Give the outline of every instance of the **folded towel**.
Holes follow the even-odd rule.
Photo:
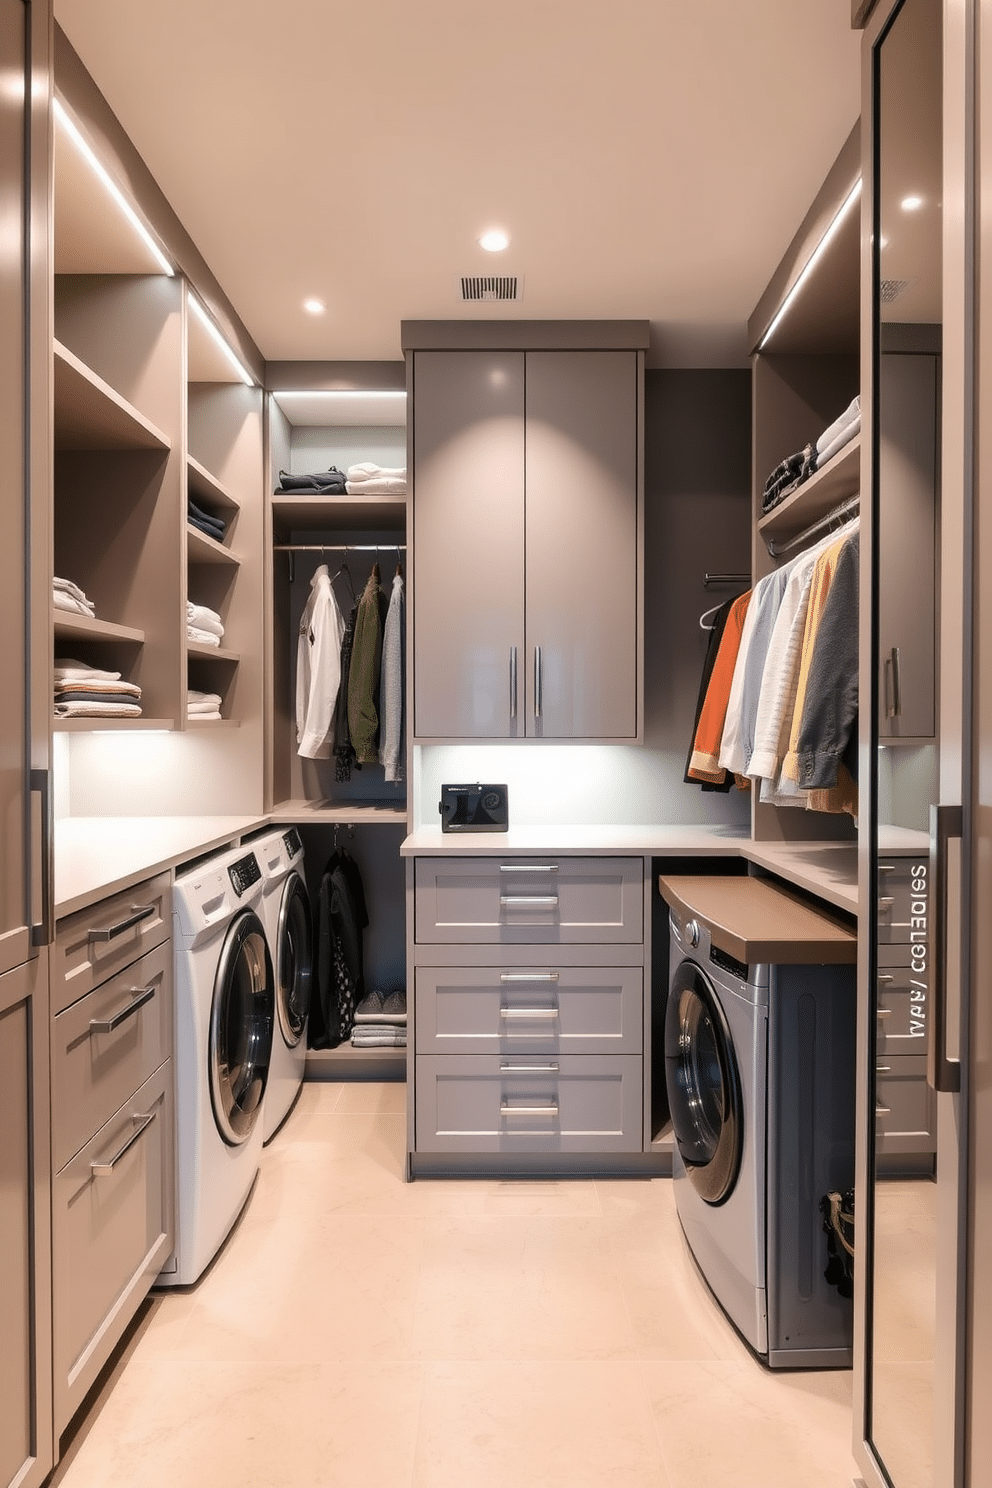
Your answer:
[[[141,716],[141,707],[136,704],[129,704],[123,701],[105,702],[91,700],[84,702],[56,702],[54,706],[55,717],[84,717],[88,716],[99,717],[134,717]]]
[[[56,701],[82,701],[93,698],[103,701],[113,701],[119,699],[126,701],[136,700],[141,697],[141,689],[136,685],[120,681],[116,682],[102,682],[84,683],[76,681],[62,684],[55,684],[54,693]]]
[[[188,518],[197,523],[216,529],[219,537],[223,536],[227,525],[224,520],[198,507],[192,498],[188,498],[187,509]]]
[[[192,703],[187,706],[187,717],[191,719],[221,719],[222,716],[219,707],[211,704],[204,704]]]
[[[192,626],[187,626],[187,638],[195,643],[215,647],[220,647],[220,638],[214,633]]]
[[[860,433],[860,414],[853,421],[843,427],[830,443],[817,456],[817,468],[821,467],[837,454]]]
[[[76,599],[84,603],[90,603],[85,594],[73,581],[55,576],[53,579],[53,589],[59,591],[70,594]]]
[[[356,1025],[352,1030],[351,1041],[352,1047],[406,1047],[406,1029],[387,1025],[366,1025]]]
[[[821,456],[823,451],[831,444],[839,433],[856,418],[860,421],[860,397],[856,396],[848,406],[820,435],[816,442],[817,457]]]
[[[78,599],[67,591],[56,589],[53,592],[53,603],[55,607],[67,612],[78,614],[91,618],[95,618],[95,607],[91,602]]]
[[[224,636],[224,626],[220,615],[208,607],[195,604],[187,601],[187,623],[197,629],[207,631],[220,637]]]
[[[121,677],[121,672],[100,670],[74,659],[55,657],[53,672],[55,681],[118,681]]]
[[[371,462],[358,462],[347,469],[347,480],[355,483],[371,479],[388,478],[399,478],[405,482],[407,473],[406,467],[381,467]]]
[[[356,481],[347,480],[346,488],[347,494],[358,495],[406,495],[407,486],[406,479],[392,476],[384,476]]]
[[[207,693],[190,688],[187,688],[187,697],[188,703],[204,703],[219,708],[221,704],[222,699],[220,695],[213,693]]]

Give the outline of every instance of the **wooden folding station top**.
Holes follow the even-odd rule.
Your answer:
[[[857,934],[843,924],[770,882],[748,876],[659,876],[659,891],[666,902],[682,915],[693,918],[708,929],[714,945],[745,964],[850,964],[857,959]]]

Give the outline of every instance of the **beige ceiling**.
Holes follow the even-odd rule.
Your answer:
[[[850,30],[850,0],[489,0],[82,0],[55,0],[58,20],[267,358],[393,359],[400,356],[399,321],[406,318],[648,318],[652,324],[651,364],[724,367],[744,363],[746,320],[859,113],[859,34]],[[464,306],[456,290],[456,276],[496,272],[522,275],[525,297],[513,305]],[[510,249],[487,255],[475,240],[496,223],[510,231]],[[307,295],[324,299],[328,313],[316,320],[301,309]]]

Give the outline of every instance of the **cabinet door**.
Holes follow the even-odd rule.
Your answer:
[[[47,1058],[47,968],[45,954],[0,977],[0,1278],[0,1488],[33,1488],[45,1478],[52,1465],[50,1182]]]
[[[634,739],[638,732],[639,611],[638,432],[638,360],[636,352],[553,352],[528,352],[526,371],[526,731],[537,737],[568,739]]]
[[[938,359],[932,355],[885,352],[880,358],[879,419],[879,706],[879,738],[933,738],[935,725],[935,599],[936,595],[935,544],[937,453]]]
[[[414,734],[421,739],[506,739],[522,735],[522,692],[516,669],[523,664],[524,500],[524,354],[520,352],[417,352],[414,357],[413,498],[414,566]]]

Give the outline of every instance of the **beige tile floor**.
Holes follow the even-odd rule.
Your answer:
[[[264,1153],[260,1178],[246,1212],[220,1255],[195,1289],[155,1297],[115,1380],[91,1411],[54,1478],[67,1488],[381,1488],[600,1488],[849,1488],[856,1471],[850,1452],[850,1372],[768,1374],[749,1356],[706,1291],[685,1251],[668,1181],[402,1181],[406,1089],[400,1085],[308,1084],[284,1128]]]

